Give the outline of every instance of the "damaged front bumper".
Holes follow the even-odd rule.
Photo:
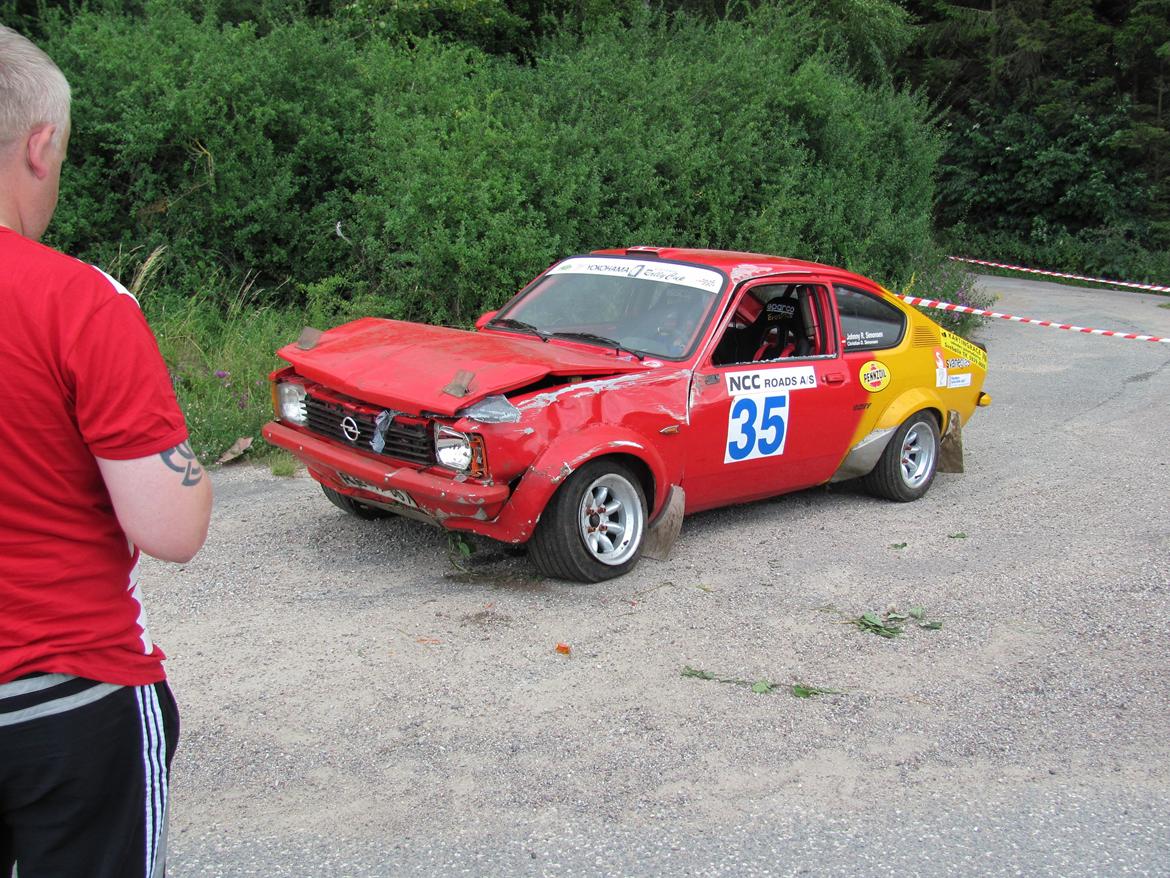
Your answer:
[[[270,443],[288,451],[304,463],[316,479],[336,490],[360,501],[410,517],[423,518],[447,527],[475,530],[474,522],[489,522],[497,518],[509,499],[510,491],[507,485],[492,485],[392,464],[338,446],[305,432],[274,421],[263,426],[262,435]]]

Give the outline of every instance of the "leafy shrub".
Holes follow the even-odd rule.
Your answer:
[[[989,310],[996,300],[996,296],[979,288],[976,275],[962,264],[944,257],[933,255],[922,260],[901,290],[901,294],[937,300],[948,303],[984,310]],[[993,319],[960,312],[926,308],[918,309],[945,328],[966,338],[971,338],[977,329]]]
[[[1085,229],[1075,234],[1036,222],[1033,234],[1021,236],[1008,232],[989,233],[976,231],[966,224],[959,224],[945,233],[952,253],[1024,266],[1110,279],[1163,284],[1170,282],[1170,249],[1150,250],[1141,245],[1124,226]]]
[[[502,301],[560,254],[636,242],[737,248],[809,257],[889,277],[929,243],[930,180],[939,149],[923,100],[888,85],[859,83],[844,53],[822,47],[826,22],[795,6],[759,9],[740,20],[709,23],[634,9],[626,26],[611,20],[579,40],[571,34],[541,47],[534,64],[521,65],[438,39],[348,38],[330,20],[266,17],[260,22],[224,23],[209,11],[198,19],[175,3],[146,0],[140,16],[83,8],[69,17],[45,12],[43,43],[75,84],[75,131],[51,243],[103,265],[121,253],[168,247],[159,285],[181,296],[205,292],[221,310],[231,305],[229,290],[251,276],[260,303],[321,309],[323,291],[389,316],[465,324]]]
[[[74,134],[49,243],[132,278],[143,255],[159,252],[144,300],[204,456],[258,430],[270,407],[257,382],[277,363],[271,353],[307,323],[323,326],[366,314],[467,325],[562,255],[608,246],[644,243],[770,252],[839,264],[882,278],[904,279],[914,254],[929,250],[933,174],[940,148],[924,100],[879,76],[882,54],[898,44],[903,18],[885,15],[882,0],[827,0],[814,6],[770,5],[716,22],[605,3],[577,5],[595,25],[534,44],[527,63],[424,34],[362,32],[360,40],[333,18],[284,16],[272,0],[145,1],[43,8],[37,38],[74,83]],[[849,7],[878,13],[886,24],[868,49],[862,32],[831,39],[826,11]],[[532,4],[542,17],[560,6]]]
[[[368,155],[356,164],[365,171],[348,228],[373,291],[382,292],[397,316],[464,323],[501,302],[560,254],[625,243],[704,246],[786,254],[836,263],[883,276],[902,273],[909,257],[928,246],[932,171],[939,149],[920,99],[889,86],[862,87],[835,54],[824,51],[793,24],[800,11],[765,9],[745,21],[708,25],[685,18],[670,20],[645,14],[630,26],[600,29],[583,40],[549,44],[535,68],[496,64],[472,51],[424,41],[408,57],[383,50],[367,65],[377,94],[398,94],[375,107]]]
[[[252,24],[221,25],[210,19],[196,21],[171,3],[148,0],[142,18],[81,10],[71,18],[47,17],[43,44],[72,80],[75,98],[71,160],[63,175],[61,204],[50,232],[52,244],[100,263],[108,263],[118,249],[169,247],[163,276],[174,291],[195,294],[216,271],[235,277],[258,271],[264,288],[273,289],[288,278],[313,279],[331,273],[346,254],[332,231],[338,212],[335,205],[349,195],[351,143],[365,127],[367,99],[354,53],[329,41],[327,30],[305,21],[276,26],[261,36]]]

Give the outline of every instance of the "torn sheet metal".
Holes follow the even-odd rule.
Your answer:
[[[830,481],[837,482],[864,476],[873,470],[885,449],[896,427],[873,430],[850,451]]]
[[[461,411],[458,416],[486,424],[511,423],[519,422],[521,415],[520,410],[515,406],[503,395],[496,395],[488,397]]]
[[[455,397],[463,397],[468,395],[475,375],[472,371],[460,369],[456,372],[455,376],[451,382],[441,389],[443,393]]]
[[[395,416],[403,414],[404,413],[393,410],[383,410],[377,415],[374,425],[374,434],[370,443],[372,450],[376,453],[383,453],[385,446],[385,438],[386,432],[393,422]]]
[[[321,330],[306,326],[302,330],[300,335],[296,343],[296,347],[303,351],[309,351],[316,347],[324,333]]]

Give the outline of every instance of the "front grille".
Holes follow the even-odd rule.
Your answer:
[[[360,408],[309,394],[306,399],[308,430],[366,451],[371,451],[378,411]],[[422,466],[428,466],[435,463],[431,430],[425,419],[399,415],[394,418],[384,433],[385,446],[381,454]],[[350,426],[350,435],[346,435],[345,426]],[[343,424],[347,418],[352,419],[352,424]],[[358,435],[352,436],[354,425]]]

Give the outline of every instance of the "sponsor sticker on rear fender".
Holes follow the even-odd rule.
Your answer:
[[[986,370],[988,363],[986,352],[980,347],[956,334],[941,328],[943,346],[948,351],[954,354],[959,358],[963,358],[973,363],[981,369]]]
[[[861,365],[859,372],[859,381],[868,392],[877,392],[883,390],[889,383],[891,377],[889,368],[881,362],[876,360],[870,360]]]

